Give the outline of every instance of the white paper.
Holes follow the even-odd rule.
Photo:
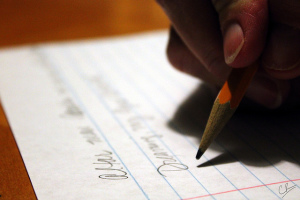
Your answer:
[[[285,113],[280,116],[263,114],[237,113],[199,162],[195,157],[200,140],[214,96],[206,85],[173,69],[166,60],[165,49],[167,38],[167,32],[160,32],[127,37],[70,43],[29,46],[0,50],[0,84],[1,100],[8,118],[38,199],[300,199],[300,180],[299,119],[299,114]]]

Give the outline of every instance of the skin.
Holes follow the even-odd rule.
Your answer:
[[[157,0],[157,1],[169,18],[171,23],[169,42],[167,50],[167,54],[170,62],[176,69],[192,75],[217,86],[221,86],[226,79],[232,68],[239,68],[246,67],[258,60],[260,64],[259,70],[251,84],[247,92],[246,96],[258,103],[268,108],[273,109],[286,105],[293,107],[300,105],[300,0],[243,0]]]

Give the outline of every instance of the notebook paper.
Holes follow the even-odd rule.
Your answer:
[[[298,121],[300,116],[298,113],[271,114],[265,113],[238,112],[199,161],[195,157],[210,109],[215,96],[207,84],[176,71],[168,64],[165,54],[167,39],[167,32],[158,32],[117,38],[69,43],[28,46],[1,50],[0,55],[0,88],[1,100],[38,199],[298,199],[300,195],[300,138]]]

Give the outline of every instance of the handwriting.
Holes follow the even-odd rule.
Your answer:
[[[86,126],[78,128],[80,129],[80,134],[85,138],[87,142],[93,145],[96,143],[102,142],[101,141],[99,137],[97,137],[97,136],[92,128],[88,127],[89,126]]]
[[[128,120],[128,122],[132,131],[136,132],[141,131],[146,129],[146,128],[141,121],[139,117],[130,117]]]
[[[43,65],[41,65],[47,72],[48,73],[51,80],[55,89],[62,99],[60,103],[63,106],[64,110],[63,114],[59,116],[63,118],[68,117],[82,117],[83,113],[79,106],[73,101],[71,97],[69,97],[69,94],[64,83],[61,78],[56,71],[57,70],[54,70],[52,66],[48,64],[48,62],[43,55],[39,52],[37,48],[32,48],[33,51],[35,51],[36,55],[39,55],[38,58]]]
[[[167,177],[161,172],[165,171],[167,172],[170,171],[179,171],[188,170],[188,166],[185,165],[180,163],[164,163],[163,165],[159,166],[157,170],[161,175]]]
[[[146,142],[147,142],[149,148],[153,153],[153,154],[157,159],[161,159],[163,164],[162,164],[157,168],[157,172],[161,175],[165,177],[166,177],[166,172],[182,171],[187,170],[188,170],[188,166],[178,162],[176,158],[175,157],[171,155],[161,147],[159,145],[155,140],[162,137],[163,136],[159,136],[151,135],[153,136],[144,137],[140,137]]]
[[[65,109],[64,114],[62,116],[80,117],[84,116],[83,115],[83,113],[79,107],[79,106],[76,105],[71,98],[65,98],[62,103]]]
[[[93,164],[98,166],[94,169],[102,172],[102,174],[98,176],[100,179],[113,180],[121,180],[128,179],[127,172],[123,170],[123,168],[120,163],[116,163],[118,162],[113,158],[113,153],[109,151],[103,150],[104,151],[100,154],[95,155],[97,158],[97,162],[93,163]]]
[[[102,95],[106,97],[106,99],[110,102],[114,102],[114,106],[112,107],[112,111],[115,113],[121,114],[125,114],[129,113],[132,109],[133,105],[132,105],[125,99],[120,96],[117,90],[116,90],[107,83],[107,78],[98,76],[90,76],[92,77],[88,77],[88,79],[98,90]]]
[[[282,198],[288,194],[289,192],[295,188],[296,188],[296,185],[294,185],[290,187],[288,187],[288,183],[287,183],[284,185],[284,189],[282,184],[281,186],[280,184],[279,189],[279,194],[283,195]]]
[[[142,121],[150,121],[154,120],[154,117],[150,115],[145,115],[141,116],[133,116],[128,118],[128,120],[127,120],[130,127],[133,132],[137,132],[146,131],[148,129],[144,122]]]
[[[48,73],[51,80],[53,84],[53,85],[58,93],[58,94],[63,95],[64,95],[67,93],[67,89],[66,89],[64,84],[60,77],[56,71],[49,63],[49,62],[43,54],[44,53],[40,52],[39,48],[33,47],[30,49],[35,52],[33,53],[38,56],[37,57],[37,58],[42,65],[37,65],[38,67],[42,67]]]

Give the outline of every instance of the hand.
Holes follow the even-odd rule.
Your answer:
[[[237,0],[157,0],[171,21],[172,25],[167,52],[169,60],[174,67],[182,71],[197,77],[212,84],[221,86],[226,79],[232,67],[235,68],[246,67],[260,59],[260,68],[250,86],[246,95],[251,99],[264,106],[270,108],[277,108],[284,103],[295,104],[300,105],[300,0]]]

